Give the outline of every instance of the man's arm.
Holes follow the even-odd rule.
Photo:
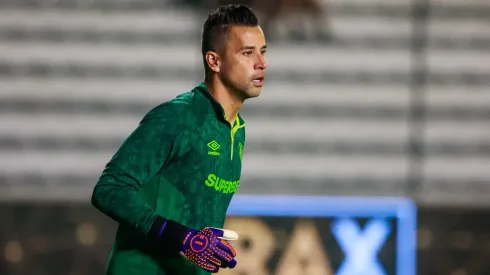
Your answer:
[[[169,107],[161,110],[161,112],[150,112],[124,142],[106,166],[95,187],[92,196],[92,203],[98,210],[119,222],[129,226],[139,233],[146,237],[147,243],[161,252],[175,254],[179,253],[198,266],[210,272],[217,272],[220,267],[235,267],[236,263],[234,249],[227,241],[230,237],[229,231],[215,228],[191,229],[179,223],[160,216],[138,195],[144,184],[152,178],[173,159],[185,153],[187,145],[182,143],[179,137],[185,126],[183,113]],[[236,239],[236,233],[232,232],[231,239]],[[202,247],[197,251],[194,246]]]
[[[154,110],[147,115],[120,147],[106,166],[93,191],[91,202],[98,210],[117,221],[131,227],[148,238],[150,243],[154,240],[163,238],[169,240],[168,248],[180,249],[180,244],[176,243],[185,232],[186,227],[161,217],[146,203],[141,198],[139,193],[144,183],[148,181],[173,158],[182,154],[184,149],[178,142],[179,133],[182,129],[182,123],[178,123],[174,118],[180,115],[173,107],[158,114]],[[167,236],[160,236],[161,230],[165,224]]]

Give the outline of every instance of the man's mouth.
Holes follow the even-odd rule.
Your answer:
[[[258,77],[252,80],[252,81],[255,85],[259,85],[259,86],[263,85],[264,81],[264,77]]]

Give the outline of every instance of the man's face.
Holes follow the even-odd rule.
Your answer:
[[[265,57],[266,47],[265,37],[260,27],[232,26],[224,51],[221,55],[221,63],[219,75],[223,83],[237,93],[244,100],[250,98],[259,96],[265,79],[265,73],[267,66]]]

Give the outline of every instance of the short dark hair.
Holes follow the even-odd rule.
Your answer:
[[[232,26],[248,26],[255,27],[259,25],[259,20],[252,10],[245,5],[237,4],[230,4],[226,5],[222,5],[209,14],[203,25],[201,41],[201,50],[206,73],[208,69],[205,57],[206,52],[211,51],[220,52],[224,43],[228,36]]]

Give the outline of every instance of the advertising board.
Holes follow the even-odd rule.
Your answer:
[[[230,206],[225,227],[237,231],[240,237],[238,241],[233,244],[237,251],[238,266],[233,270],[222,270],[219,274],[290,275],[302,274],[329,275],[416,275],[416,208],[411,200],[404,198],[378,197],[273,196],[235,195]]]

